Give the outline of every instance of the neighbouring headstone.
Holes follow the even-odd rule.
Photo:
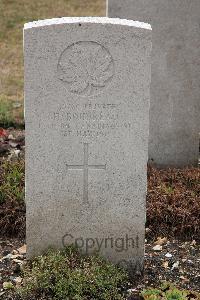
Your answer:
[[[199,23],[200,17],[200,0],[108,0],[108,17],[119,17],[137,20],[147,22],[152,25],[152,68],[150,122],[149,155],[149,160],[161,166],[176,166],[197,165],[198,161],[199,145],[200,119],[200,31]]]
[[[27,216],[27,245],[28,257],[39,254],[49,246],[58,247],[73,244],[86,254],[96,252],[112,261],[133,268],[142,268],[144,249],[146,177],[146,169],[148,150],[150,79],[151,26],[147,24],[125,20],[102,18],[62,18],[33,22],[25,25],[24,34],[25,78],[26,155],[26,194]]]

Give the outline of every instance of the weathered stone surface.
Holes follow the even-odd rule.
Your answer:
[[[199,26],[200,6],[200,0],[108,0],[108,15],[111,17],[119,17],[147,22],[152,25],[152,72],[150,122],[149,159],[162,166],[170,165],[174,166],[197,165],[198,159],[199,138],[200,124],[200,30]]]
[[[146,184],[146,168],[148,147],[150,76],[151,27],[147,24],[123,20],[103,18],[63,18],[33,22],[25,25],[24,36],[25,76],[26,144],[26,192],[27,214],[27,249],[29,257],[40,253],[49,246],[61,247],[67,244],[75,244],[84,252],[91,253],[95,251],[116,263],[121,263],[141,267],[144,253],[145,202]]]

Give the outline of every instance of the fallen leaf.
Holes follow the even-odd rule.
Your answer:
[[[6,130],[2,128],[0,128],[0,137],[7,137],[8,134]]]
[[[169,261],[164,261],[162,265],[165,269],[168,268],[169,263],[167,262]]]
[[[196,242],[197,241],[193,240],[190,245],[193,246],[197,245],[196,244]]]
[[[189,279],[183,276],[178,277],[185,282],[189,282]]]
[[[24,264],[24,262],[18,259],[13,259],[14,262],[20,265]]]
[[[20,285],[22,282],[22,278],[21,277],[17,277],[12,280],[14,281],[16,285]]]
[[[162,246],[161,245],[157,245],[153,247],[153,250],[156,251],[161,251],[162,250]]]
[[[162,245],[166,244],[168,240],[167,239],[165,236],[164,238],[158,237],[156,242],[153,244],[158,245]]]
[[[9,134],[8,137],[9,141],[10,140],[14,139],[13,135],[11,134]]]
[[[26,254],[26,250],[27,248],[25,243],[23,246],[17,249],[18,252],[23,255],[24,254]]]

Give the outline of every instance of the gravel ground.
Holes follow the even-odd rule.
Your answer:
[[[179,288],[191,290],[200,292],[200,245],[195,240],[189,241],[167,240],[167,238],[157,239],[157,244],[153,243],[146,243],[145,248],[145,263],[144,278],[138,278],[138,284],[134,287],[140,290],[147,287],[158,287],[164,281],[172,282]]]
[[[200,245],[195,240],[191,241],[181,241],[164,238],[159,238],[154,242],[146,241],[145,254],[145,264],[144,277],[139,277],[134,280],[134,284],[130,282],[129,294],[132,295],[129,299],[138,299],[138,292],[143,289],[149,287],[157,287],[164,281],[172,282],[179,288],[200,292]],[[20,286],[22,282],[21,274],[20,273],[24,263],[26,262],[26,245],[24,244],[24,240],[14,239],[0,239],[0,296],[5,297],[2,299],[13,299],[5,296],[7,295],[6,285],[8,282],[15,286]]]
[[[17,160],[19,157],[24,158],[25,146],[25,130],[22,130],[11,128],[5,130],[5,129],[0,128],[0,160],[5,160],[5,159],[9,161]]]

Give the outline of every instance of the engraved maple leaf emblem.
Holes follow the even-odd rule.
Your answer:
[[[59,78],[62,82],[66,84],[70,92],[71,92],[83,95],[89,95],[99,93],[100,90],[107,86],[114,73],[114,67],[113,60],[110,54],[104,47],[97,43],[93,42],[78,42],[68,47],[62,54],[59,60],[58,67]]]

